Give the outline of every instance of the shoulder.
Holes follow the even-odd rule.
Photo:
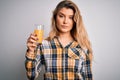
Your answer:
[[[48,44],[51,42],[48,40],[43,40],[42,43],[43,45]]]
[[[43,48],[51,48],[51,45],[52,47],[55,43],[54,39],[51,40],[45,39],[42,41],[42,44]]]
[[[43,49],[48,48],[46,49],[50,48],[50,44],[51,45],[49,40],[44,40],[43,39],[42,44]]]

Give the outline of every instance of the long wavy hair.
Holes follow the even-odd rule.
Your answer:
[[[89,52],[88,57],[90,60],[91,62],[92,60],[92,50],[91,45],[89,40],[88,35],[85,29],[83,22],[82,17],[80,13],[80,11],[76,5],[76,4],[69,0],[64,0],[62,1],[58,4],[53,12],[52,20],[51,29],[50,34],[49,32],[49,37],[46,39],[50,40],[54,38],[54,37],[59,35],[59,32],[56,26],[56,16],[60,9],[65,8],[63,7],[68,8],[69,8],[73,10],[74,11],[73,22],[74,20],[73,29],[71,30],[71,34],[74,39],[75,40],[80,44],[81,48],[83,48],[84,50],[84,48],[88,49]]]

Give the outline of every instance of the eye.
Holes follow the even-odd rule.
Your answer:
[[[70,16],[69,19],[73,19],[73,16]]]
[[[65,17],[63,15],[59,14],[59,17],[61,18]]]

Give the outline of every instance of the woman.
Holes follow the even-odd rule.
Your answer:
[[[45,66],[45,70],[44,79],[47,80],[92,80],[91,63],[92,65],[92,51],[89,39],[88,38],[87,33],[85,29],[82,20],[82,16],[81,18],[80,12],[77,6],[72,1],[68,0],[63,0],[65,1],[61,1],[56,7],[53,13],[52,20],[52,28],[47,39],[43,40],[42,44],[41,46],[37,46],[36,43],[38,39],[34,33],[31,34],[27,41],[27,47],[28,47],[26,55],[26,61],[25,65],[27,73],[27,75],[30,80],[34,80],[38,75],[40,72],[42,64],[43,65]]]

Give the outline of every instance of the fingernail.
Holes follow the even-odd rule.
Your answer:
[[[38,38],[37,39],[38,41]]]
[[[37,34],[33,34],[36,36],[37,36]]]

